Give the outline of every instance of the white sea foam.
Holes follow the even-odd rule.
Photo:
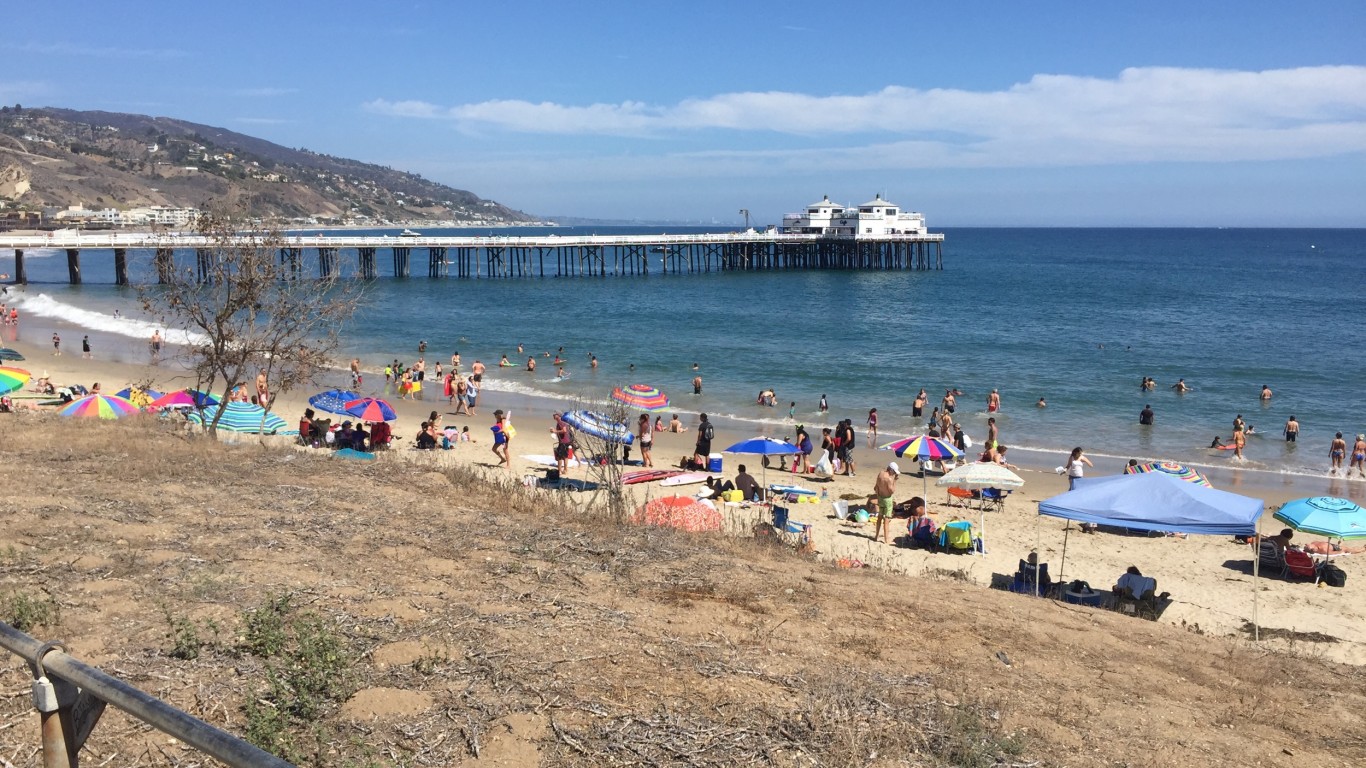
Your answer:
[[[59,301],[44,293],[33,294],[12,291],[7,298],[9,306],[20,308],[21,318],[25,315],[54,318],[97,332],[110,333],[149,341],[154,331],[160,330],[167,344],[179,344],[202,343],[208,339],[204,335],[186,330],[169,328],[143,319],[128,317],[115,317],[106,313],[89,310]]]

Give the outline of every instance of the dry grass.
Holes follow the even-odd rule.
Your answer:
[[[911,578],[839,570],[748,539],[701,537],[615,524],[589,507],[589,495],[539,492],[481,468],[425,466],[395,454],[374,462],[337,461],[324,453],[190,440],[152,424],[75,424],[25,417],[7,422],[3,453],[12,494],[0,547],[0,595],[50,596],[60,613],[34,634],[65,639],[75,654],[230,731],[273,739],[304,764],[442,766],[477,758],[518,765],[1025,766],[1286,765],[1316,762],[1334,766],[1366,760],[1361,712],[1366,711],[1360,670],[1251,648],[1173,628],[968,586],[960,569]],[[84,762],[93,765],[193,765],[203,759],[115,712],[97,728]],[[36,736],[25,696],[0,697],[0,757],[18,766],[35,765]],[[349,661],[339,682],[288,676],[279,659],[308,668],[308,648]],[[260,610],[285,596],[299,624],[280,624],[278,650]],[[3,691],[27,691],[25,667],[12,658],[3,668]],[[270,718],[298,688],[311,696],[288,707],[309,717]],[[1331,685],[1338,694],[1326,703],[1313,692]]]

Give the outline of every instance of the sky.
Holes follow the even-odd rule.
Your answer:
[[[1366,3],[1356,0],[1149,2],[711,2],[464,2],[143,2],[101,3],[47,0],[11,14],[0,42],[0,103],[151,114],[219,126],[283,144],[404,169],[539,216],[739,223],[744,208],[756,224],[773,223],[823,196],[853,205],[881,195],[939,226],[1366,226]]]

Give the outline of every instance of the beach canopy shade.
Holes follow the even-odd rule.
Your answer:
[[[395,420],[397,416],[390,404],[381,399],[366,397],[347,402],[345,413],[356,417],[364,421],[372,422],[389,421]]]
[[[772,455],[791,455],[800,453],[800,449],[794,444],[768,437],[757,437],[742,441],[724,449],[724,453],[767,456]]]
[[[1161,472],[1111,476],[1080,481],[1075,489],[1040,502],[1038,508],[1041,515],[1129,529],[1215,535],[1246,536],[1255,534],[1257,522],[1263,510],[1263,501],[1195,484]]]
[[[894,451],[895,455],[899,457],[917,457],[922,461],[939,461],[959,457],[963,455],[954,445],[938,438],[929,436],[915,436],[881,446],[881,449]]]
[[[311,407],[333,414],[347,414],[347,404],[363,397],[358,393],[347,390],[333,389],[310,396],[308,401]]]
[[[990,489],[1016,489],[1024,486],[1024,480],[1009,469],[999,464],[988,462],[976,462],[959,466],[940,477],[935,484],[939,487],[952,487],[971,490]]]
[[[156,399],[162,396],[162,393],[152,389],[144,389],[136,387],[128,387],[116,393],[116,396],[126,399],[132,402],[140,408],[147,407]]]
[[[11,361],[19,361],[26,360],[24,356],[16,350],[8,348],[0,348],[0,360]]]
[[[21,388],[32,378],[32,374],[28,371],[20,368],[5,366],[0,366],[0,394],[5,394]]]
[[[184,389],[165,394],[155,399],[146,407],[150,410],[159,410],[167,408],[179,408],[183,407],[196,408],[206,408],[218,405],[218,400],[211,395],[192,389]]]
[[[1346,499],[1325,496],[1299,499],[1288,502],[1275,512],[1273,517],[1301,532],[1312,533],[1332,538],[1347,539],[1366,538],[1366,509]]]
[[[689,532],[718,531],[722,529],[722,519],[718,510],[711,505],[692,498],[675,496],[670,496],[652,500],[638,508],[629,518],[632,523],[675,528]]]
[[[668,408],[670,402],[668,397],[656,387],[644,384],[631,384],[624,388],[620,387],[614,389],[611,395],[612,399],[639,410],[648,411],[660,411]]]
[[[115,419],[139,412],[139,407],[131,401],[121,397],[98,394],[93,394],[77,399],[60,410],[59,414],[63,416],[110,419]]]
[[[273,413],[268,413],[259,405],[237,401],[231,401],[221,406],[217,405],[209,407],[200,412],[191,412],[187,418],[192,422],[198,424],[211,424],[221,408],[222,414],[216,429],[234,432],[254,434],[273,434],[287,429],[288,425],[281,417]]]
[[[578,431],[588,435],[608,442],[629,445],[633,443],[634,437],[629,427],[624,423],[614,421],[604,414],[583,410],[575,410],[562,413],[562,419]]]
[[[1213,486],[1203,474],[1186,465],[1171,461],[1158,461],[1126,466],[1123,474],[1138,474],[1148,472],[1160,472],[1172,475],[1180,479],[1210,487]]]

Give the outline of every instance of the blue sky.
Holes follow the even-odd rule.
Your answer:
[[[238,0],[227,3],[127,2],[111,5],[54,1],[27,4],[0,39],[0,103],[148,113],[225,127],[280,143],[402,168],[540,215],[737,222],[744,207],[762,224],[826,195],[840,202],[860,203],[877,193],[927,215],[930,225],[1366,226],[1366,2],[840,2],[294,2]]]

